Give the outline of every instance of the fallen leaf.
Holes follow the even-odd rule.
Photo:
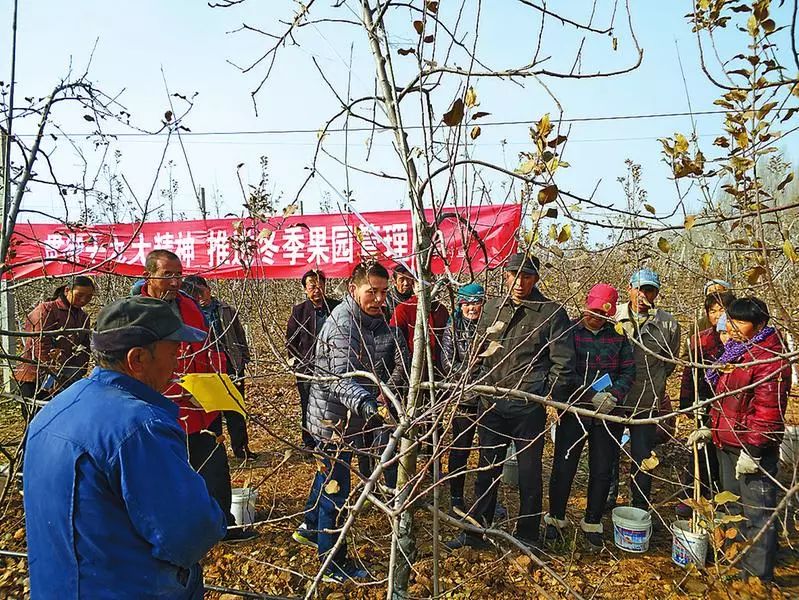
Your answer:
[[[340,490],[339,483],[335,480],[331,479],[324,487],[325,493],[331,495],[337,494]]]
[[[645,459],[641,462],[641,471],[651,471],[655,469],[659,464],[659,460],[655,452],[653,450],[649,458]]]

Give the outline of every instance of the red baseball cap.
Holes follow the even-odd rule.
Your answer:
[[[616,306],[618,299],[618,292],[613,286],[603,283],[599,283],[592,287],[588,294],[585,307],[589,310],[602,311],[608,316],[613,316],[616,312]]]

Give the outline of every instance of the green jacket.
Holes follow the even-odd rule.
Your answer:
[[[502,345],[492,354],[483,358],[480,373],[479,383],[493,386],[509,388],[544,396],[551,395],[554,400],[566,402],[578,386],[576,371],[576,355],[571,324],[567,313],[559,304],[544,297],[538,289],[534,289],[529,298],[517,307],[508,297],[496,298],[487,302],[478,327],[477,340],[485,339],[489,353],[491,341],[497,342]],[[540,404],[512,398],[483,398],[484,408],[496,403],[496,409],[501,412],[515,412],[537,408],[544,408]]]
[[[661,309],[654,309],[645,323],[638,330],[630,314],[629,303],[618,307],[616,319],[631,342],[636,365],[636,377],[624,403],[634,413],[645,413],[659,406],[659,402],[666,392],[666,381],[676,367],[674,363],[660,360],[658,356],[675,359],[679,356],[681,331],[679,324],[671,314]],[[642,345],[657,356],[647,353],[640,345]]]

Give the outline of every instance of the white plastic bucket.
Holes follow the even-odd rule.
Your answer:
[[[632,507],[618,507],[612,510],[612,519],[615,545],[622,550],[633,553],[643,553],[648,550],[652,529],[651,514],[644,510]]]
[[[673,534],[672,561],[676,564],[682,567],[687,567],[691,562],[700,567],[705,565],[708,546],[708,537],[706,532],[694,533],[691,530],[691,522],[683,520],[678,520],[673,524],[671,529]]]
[[[232,488],[231,513],[235,520],[236,525],[244,526],[252,524],[255,520],[256,504],[258,496],[258,491],[248,488]]]
[[[508,447],[506,458],[503,467],[502,479],[504,484],[513,487],[518,487],[518,461],[516,455],[515,445],[512,441]]]
[[[786,425],[782,443],[780,447],[780,461],[787,465],[792,466],[799,463],[799,426],[793,425]]]

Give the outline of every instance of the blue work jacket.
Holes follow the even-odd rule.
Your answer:
[[[74,383],[45,406],[32,421],[28,430],[24,467],[24,499],[32,599],[111,598],[185,598],[191,596],[192,581],[187,581],[188,572],[226,532],[226,517],[215,500],[210,497],[204,480],[189,466],[185,434],[177,423],[178,407],[152,388],[120,372],[97,368],[87,378]]]

